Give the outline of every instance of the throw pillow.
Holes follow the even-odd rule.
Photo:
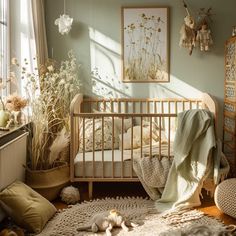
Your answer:
[[[0,203],[3,208],[6,212],[20,227],[24,228],[30,232],[37,233],[41,232],[48,220],[56,213],[56,209],[53,204],[52,204],[46,199],[32,189],[30,187],[19,181],[16,181],[10,185],[6,188],[0,193]]]
[[[144,127],[142,127],[142,141],[141,138],[141,126],[134,126],[133,129],[133,147],[134,149],[142,147],[141,146],[141,140],[143,146],[148,145],[149,145],[151,141],[150,138],[150,126]],[[132,137],[131,139],[132,128],[129,128],[126,133],[123,134],[123,147],[125,149],[131,149],[131,147]],[[157,134],[157,130],[152,130],[152,145],[160,140]],[[120,136],[119,134],[120,146],[120,150],[122,146],[122,133]]]
[[[94,145],[94,150],[102,150],[102,143],[103,145],[104,150],[111,149],[112,149],[112,121],[110,117],[105,117],[104,120],[104,127],[102,132],[102,119],[98,118],[94,120],[94,131],[93,128],[93,119],[87,118],[89,119],[85,119],[85,130],[83,133],[83,122],[80,123],[79,132],[80,130],[79,137],[79,143],[80,151],[84,151],[82,150],[85,149],[85,152],[93,151],[93,147]],[[119,144],[119,141],[118,132],[115,126],[114,129],[114,149],[118,148]],[[95,142],[93,145],[93,137]],[[102,139],[102,133],[104,134]],[[83,144],[84,140],[86,142]]]
[[[112,117],[104,117],[104,132],[103,141],[102,138],[102,118],[100,117],[94,119],[94,131],[93,130],[93,119],[89,118],[85,119],[85,132],[83,132],[83,124],[82,120],[79,126],[79,146],[80,152],[84,152],[82,151],[85,150],[85,152],[89,152],[94,150],[95,151],[102,150],[102,142],[104,150],[112,150],[112,136],[114,136],[113,144],[114,149],[118,149],[119,147],[119,134],[120,134],[127,131],[132,125],[132,119],[130,118],[124,118],[123,121],[123,132],[122,129],[122,118],[118,117],[114,117],[114,135],[113,135],[112,131],[113,127],[113,121]],[[92,109],[93,113],[97,113],[101,114],[104,113],[108,113],[111,111],[101,111],[96,109]],[[93,137],[94,139],[94,145],[93,142]],[[84,133],[84,138],[83,136]]]

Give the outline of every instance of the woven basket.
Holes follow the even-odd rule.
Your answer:
[[[54,200],[55,199],[59,196],[61,189],[69,183],[69,167],[68,163],[62,162],[58,162],[58,166],[55,167],[47,170],[31,170],[27,168],[26,171],[26,184],[28,185],[44,197],[50,201]]]

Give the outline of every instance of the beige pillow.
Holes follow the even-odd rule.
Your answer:
[[[20,227],[24,228],[30,232],[37,233],[41,232],[47,222],[56,212],[56,208],[49,201],[33,190],[30,187],[19,181],[15,181],[14,183],[10,185],[0,193],[0,203],[3,208],[6,212]]]
[[[142,127],[142,141],[141,138],[141,126],[134,126],[133,129],[133,148],[140,148],[141,146],[141,140],[143,146],[151,144],[150,143],[150,126]],[[125,149],[131,149],[131,147],[132,137],[131,139],[132,128],[129,128],[126,133],[123,134],[123,147]],[[153,144],[159,141],[159,137],[156,129],[153,129],[152,132],[152,144]],[[120,150],[122,146],[122,133],[120,136],[119,134],[120,146]]]
[[[94,131],[93,128],[93,119],[87,118],[89,119],[85,119],[85,132],[83,132],[83,127],[83,123],[80,124],[79,143],[80,151],[84,151],[82,150],[85,149],[85,152],[93,151],[93,147],[94,145],[94,150],[102,150],[102,143],[103,145],[104,150],[111,149],[112,149],[112,121],[110,117],[104,117],[104,129],[102,133],[102,120],[100,117],[94,120]],[[115,149],[119,147],[119,139],[116,127],[114,127],[114,147]],[[83,139],[83,133],[86,135]],[[102,139],[102,134],[103,132],[104,134],[103,138]],[[93,137],[95,142],[93,145]],[[83,144],[84,140],[86,142]]]
[[[106,150],[111,150],[112,148],[112,140],[114,143],[113,145],[115,150],[119,148],[119,135],[122,131],[122,120],[119,118],[114,117],[114,142],[112,138],[113,121],[111,117],[104,117],[104,129],[103,131],[104,135],[102,140],[102,118],[98,118],[94,119],[94,131],[93,128],[93,119],[89,118],[85,119],[84,128],[85,126],[85,132],[83,132],[83,122],[80,123],[79,130],[79,143],[80,151],[82,152],[84,148],[86,153],[87,152],[93,151],[93,146],[95,151],[98,150],[102,150],[102,143],[103,145],[103,149]],[[132,120],[130,119],[124,119],[124,126],[123,128],[125,133],[132,125]],[[85,137],[83,139],[83,135],[84,133]],[[93,137],[95,142],[93,143]],[[85,141],[85,144],[82,143]]]

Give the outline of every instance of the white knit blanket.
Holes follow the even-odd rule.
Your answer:
[[[144,188],[152,200],[156,200],[160,198],[166,182],[169,171],[173,158],[173,148],[171,142],[169,148],[167,143],[162,143],[160,148],[159,143],[155,143],[152,147],[151,157],[150,154],[150,146],[148,145],[143,147],[142,154],[140,149],[135,150],[133,153],[133,167],[138,177]],[[160,150],[161,147],[161,151]],[[160,155],[161,152],[161,156]]]

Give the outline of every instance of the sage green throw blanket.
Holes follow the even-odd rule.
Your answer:
[[[178,126],[174,143],[174,159],[168,175],[167,181],[161,199],[157,200],[156,205],[158,210],[161,211],[172,209],[182,209],[197,206],[201,204],[199,196],[202,188],[203,182],[214,167],[214,162],[209,158],[212,158],[211,152],[216,145],[216,141],[214,129],[214,121],[213,116],[209,111],[197,109],[195,110],[190,110],[182,112],[178,116]]]

